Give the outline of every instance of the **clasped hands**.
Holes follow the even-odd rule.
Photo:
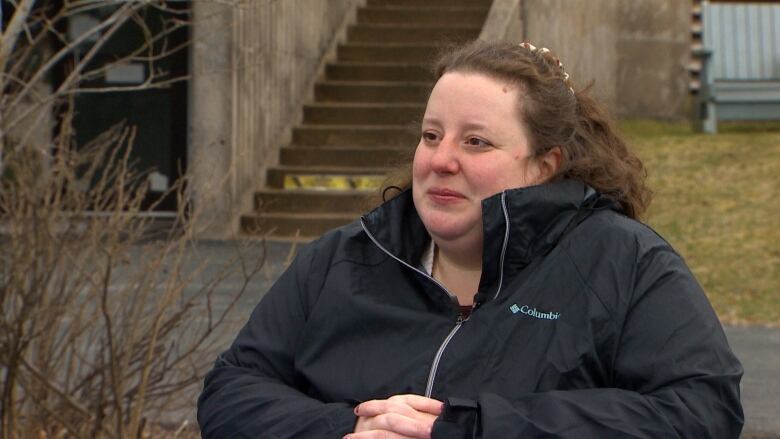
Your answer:
[[[342,439],[430,439],[433,425],[438,416],[443,412],[443,402],[418,395],[408,394],[406,395],[396,395],[384,400],[373,400],[364,402],[355,407],[355,413],[358,417],[354,432],[347,435]]]

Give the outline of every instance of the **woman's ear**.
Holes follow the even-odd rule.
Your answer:
[[[558,146],[552,148],[546,153],[538,159],[539,173],[539,180],[542,182],[550,181],[556,174],[560,166],[562,158],[562,151]]]

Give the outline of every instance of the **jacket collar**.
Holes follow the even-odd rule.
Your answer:
[[[533,260],[536,256],[549,252],[572,224],[576,223],[577,217],[591,210],[594,206],[614,208],[614,204],[581,182],[573,180],[562,181],[524,188],[506,190],[482,201],[484,239],[482,276],[476,301],[481,302],[497,297],[504,283]],[[430,240],[429,236],[413,205],[411,190],[407,190],[360,218],[366,231],[383,250],[412,267],[419,267],[421,256]]]

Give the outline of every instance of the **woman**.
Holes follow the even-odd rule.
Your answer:
[[[730,350],[720,324],[700,288],[678,254],[652,230],[635,220],[650,202],[642,164],[627,148],[587,91],[575,91],[561,64],[549,51],[524,44],[474,42],[442,57],[422,123],[421,138],[413,160],[410,188],[354,223],[333,231],[303,249],[258,306],[230,349],[221,355],[206,378],[197,413],[204,437],[492,438],[531,437],[738,437],[743,420],[739,396],[740,364]]]

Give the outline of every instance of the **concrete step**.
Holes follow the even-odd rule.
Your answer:
[[[338,212],[344,214],[359,215],[367,204],[369,198],[374,194],[359,190],[346,191],[296,190],[265,189],[255,192],[254,200],[256,212],[271,213],[329,213]]]
[[[429,66],[447,42],[462,42],[477,38],[492,0],[367,0],[367,6],[358,9],[358,22],[348,28],[347,43],[338,47],[337,62],[326,65],[324,78],[315,84],[315,101],[304,106],[303,123],[293,128],[292,142],[280,149],[280,165],[269,167],[266,176],[266,187],[255,194],[255,212],[241,217],[241,228],[246,234],[304,239],[316,237],[329,230],[355,220],[377,196],[377,191],[389,172],[400,164],[409,162],[419,139],[419,129],[415,128],[421,117],[434,79]]]
[[[414,7],[422,5],[426,6],[453,7],[479,7],[489,8],[493,0],[412,0],[368,0],[367,6],[391,6]]]
[[[458,26],[482,26],[489,10],[485,7],[462,7],[394,6],[371,6],[358,9],[357,14],[357,20],[358,24],[380,23],[391,24],[395,23],[406,24],[428,24]]]
[[[373,167],[365,166],[361,167],[329,166],[276,166],[268,169],[267,173],[266,186],[270,188],[281,189],[285,189],[285,183],[289,180],[304,177],[345,178],[355,178],[358,184],[364,187],[368,184],[382,180],[386,174],[392,169],[388,167]],[[340,185],[345,189],[351,189],[345,185]],[[367,183],[362,182],[369,179]]]
[[[406,125],[386,126],[334,125],[301,125],[293,128],[293,144],[304,146],[317,146],[362,145],[366,146],[379,145],[398,145],[402,146],[417,145],[419,138],[419,132]]]
[[[464,26],[460,27],[448,26],[439,27],[428,25],[422,26],[394,24],[373,24],[369,25],[359,25],[349,26],[347,40],[352,43],[422,43],[426,42],[457,43],[469,41],[477,38],[482,28]]]
[[[389,104],[317,103],[304,105],[304,111],[303,122],[312,125],[350,125],[355,124],[378,125],[389,125],[410,124],[420,120],[425,110],[425,104],[407,104],[403,103]]]
[[[414,63],[423,64],[432,63],[442,48],[438,45],[426,43],[420,44],[409,44],[389,43],[387,44],[351,43],[339,45],[337,56],[339,62],[370,62],[393,63]]]
[[[427,64],[419,63],[392,63],[341,62],[326,65],[325,75],[328,80],[341,81],[370,81],[425,82],[433,83],[433,74]]]
[[[414,145],[407,147],[286,147],[280,149],[280,164],[284,166],[317,166],[372,167],[382,167],[393,166],[410,160],[414,150]]]
[[[354,221],[359,218],[359,214],[343,213],[316,213],[312,214],[294,213],[256,213],[258,214],[245,215],[241,216],[241,229],[244,234],[258,236],[272,236],[278,238],[294,239],[299,238],[305,240],[316,238],[327,231]]]
[[[403,102],[408,103],[425,103],[433,84],[426,82],[376,82],[354,81],[326,81],[315,84],[315,100],[322,103],[331,102],[374,102],[397,103]]]

